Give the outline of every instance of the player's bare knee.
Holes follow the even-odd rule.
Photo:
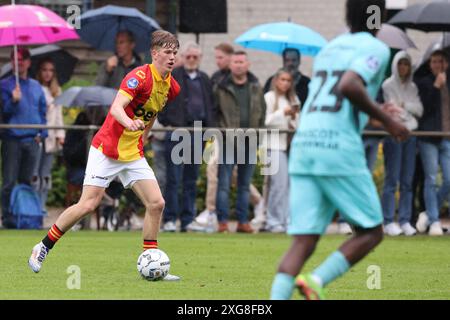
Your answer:
[[[155,207],[157,209],[154,209],[162,212],[164,209],[165,205],[165,201],[162,197],[156,202]]]
[[[153,212],[157,212],[159,213],[163,211],[165,206],[165,202],[163,198],[162,197],[149,203],[146,206],[147,211]]]
[[[101,199],[101,198],[99,199],[89,199],[78,203],[78,205],[82,211],[85,215],[90,213],[96,210],[100,203]]]

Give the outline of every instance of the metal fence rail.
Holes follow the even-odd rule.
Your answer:
[[[52,129],[75,130],[84,130],[93,132],[101,128],[100,126],[90,125],[74,125],[54,126],[30,124],[16,125],[18,124],[0,124],[0,130],[3,129]],[[204,127],[200,128],[188,127],[166,127],[162,128],[155,128],[150,130],[154,132],[168,132],[180,129],[194,132],[200,130],[204,132],[208,130],[213,130],[222,132],[226,132],[238,130],[238,129],[245,130],[251,129],[263,133],[268,131],[266,130],[277,130],[270,128],[224,128]],[[410,136],[425,137],[450,137],[450,132],[422,131],[413,131]],[[363,130],[363,136],[380,137],[389,136],[389,133],[381,130]],[[295,133],[295,130],[278,130],[279,133]]]

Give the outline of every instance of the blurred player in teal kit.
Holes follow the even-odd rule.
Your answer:
[[[272,285],[271,299],[290,299],[295,287],[307,299],[325,299],[324,287],[347,271],[381,242],[383,217],[377,192],[366,162],[361,134],[370,117],[374,123],[380,125],[399,141],[408,138],[409,131],[395,120],[400,108],[391,104],[378,105],[374,100],[383,80],[390,56],[390,52],[387,46],[374,37],[378,29],[371,29],[368,22],[374,11],[372,6],[377,6],[383,18],[385,14],[385,0],[346,0],[346,19],[351,32],[336,38],[323,48],[315,59],[312,80],[309,86],[309,96],[302,111],[300,124],[293,141],[289,166],[291,188],[290,201],[290,223],[287,233],[293,236],[292,245],[282,259]],[[310,274],[298,274],[315,249],[317,242],[332,220],[337,209],[354,228],[355,234]]]

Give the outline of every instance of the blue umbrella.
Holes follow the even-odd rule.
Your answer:
[[[287,48],[296,48],[304,55],[315,56],[327,43],[326,39],[318,33],[307,27],[289,22],[279,22],[259,25],[249,30],[237,38],[235,42],[247,48],[267,51],[279,54],[282,54],[283,50]]]
[[[117,33],[123,30],[127,30],[133,33],[136,44],[135,51],[140,52],[145,52],[150,49],[151,33],[161,28],[157,22],[134,8],[122,7],[120,6],[109,5],[96,9],[90,10],[81,15],[80,20],[81,27],[78,31],[80,38],[97,49],[108,51],[115,51],[115,38]]]

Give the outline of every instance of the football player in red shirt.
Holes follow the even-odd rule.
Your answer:
[[[157,240],[161,217],[164,206],[164,200],[154,174],[144,157],[143,147],[144,143],[143,137],[147,137],[157,115],[163,108],[168,100],[174,99],[180,91],[179,85],[171,75],[179,45],[178,41],[174,35],[166,31],[159,31],[153,32],[151,47],[152,64],[147,64],[139,67],[130,72],[123,80],[119,91],[101,128],[94,138],[90,149],[81,198],[78,203],[68,208],[61,214],[44,239],[33,248],[29,261],[29,265],[34,272],[38,273],[49,251],[65,232],[86,215],[96,209],[104,195],[105,190],[113,179],[118,176],[125,188],[132,188],[146,208],[143,230],[143,250],[150,249],[158,247]],[[164,280],[177,280],[181,278],[169,274],[165,276]]]

